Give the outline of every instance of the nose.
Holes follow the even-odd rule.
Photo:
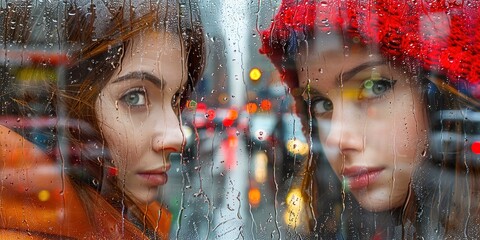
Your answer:
[[[364,140],[362,132],[363,131],[362,124],[364,118],[360,112],[351,104],[344,102],[338,102],[335,106],[329,123],[324,123],[326,133],[325,144],[327,148],[339,150],[342,154],[357,152],[362,152],[364,145]]]
[[[174,152],[180,152],[183,144],[185,142],[185,138],[181,129],[181,125],[179,116],[172,108],[162,111],[162,114],[155,120],[154,133],[152,141],[152,147],[153,151],[163,154],[167,157]]]

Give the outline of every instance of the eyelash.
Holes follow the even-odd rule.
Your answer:
[[[314,115],[318,115],[320,116],[328,112],[331,112],[333,109],[333,103],[329,99],[322,97],[316,97],[311,100],[311,102],[310,109]],[[321,107],[324,109],[322,110],[317,110],[317,106]],[[319,105],[319,104],[323,102],[323,104]]]
[[[362,82],[359,93],[358,100],[371,100],[381,98],[387,93],[393,89],[396,82],[396,80],[392,80],[385,78],[380,79],[376,80],[369,79]],[[334,107],[332,102],[330,99],[323,97],[315,97],[311,99],[310,108],[313,114],[321,116],[322,115],[333,110]],[[379,84],[383,84],[384,89],[379,93],[374,92],[379,90],[374,88],[380,86]],[[369,88],[371,92],[368,97],[366,92]],[[317,107],[321,107],[321,110],[317,110]],[[307,98],[305,101],[308,102]]]
[[[126,92],[120,97],[120,100],[130,108],[134,108],[145,107],[147,104],[148,106],[148,100],[147,93],[145,89],[146,88],[132,88],[134,89],[130,89]],[[137,96],[141,96],[138,101],[143,102],[139,104],[137,103],[129,103],[129,101],[128,97],[132,96],[133,94],[137,94]]]
[[[362,82],[359,95],[358,98],[359,100],[368,99],[374,99],[383,97],[384,95],[393,89],[396,82],[396,80],[392,80],[385,78],[381,78],[376,80],[369,79]],[[377,86],[381,86],[385,88],[380,90],[383,92],[377,93],[374,91],[380,91],[374,87],[379,87]],[[367,97],[366,91],[369,91],[368,90],[372,91],[370,92]]]

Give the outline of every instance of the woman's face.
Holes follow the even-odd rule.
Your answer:
[[[330,44],[320,45],[316,43],[314,51],[309,52],[307,57],[299,58],[297,62],[301,87],[304,91],[303,98],[311,101],[311,114],[318,120],[320,138],[326,156],[333,169],[343,184],[346,191],[350,191],[364,208],[371,211],[383,211],[401,206],[407,198],[412,171],[422,158],[422,153],[426,148],[426,124],[425,107],[421,100],[419,87],[410,74],[400,69],[395,69],[386,64],[379,55],[368,53],[362,49],[351,49],[348,55],[343,47]]]
[[[100,128],[113,159],[114,166],[118,168],[118,174],[119,186],[135,198],[143,202],[150,202],[156,198],[158,188],[167,182],[167,172],[170,167],[169,155],[173,152],[180,152],[184,138],[182,134],[179,119],[179,93],[183,90],[186,80],[185,58],[181,48],[179,37],[163,32],[146,32],[132,39],[125,52],[121,65],[100,93],[95,105],[96,113]]]

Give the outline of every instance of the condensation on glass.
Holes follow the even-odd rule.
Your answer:
[[[480,37],[476,30],[480,23],[480,11],[477,3],[452,1],[258,1],[209,0],[205,1],[105,1],[74,0],[70,1],[0,1],[0,178],[0,236],[58,238],[238,239],[353,239],[476,238],[480,230],[479,206],[480,117],[478,92]]]

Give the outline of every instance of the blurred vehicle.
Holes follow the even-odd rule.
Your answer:
[[[457,161],[456,156],[464,156],[459,160],[464,161],[466,168],[469,165],[475,165],[480,164],[480,113],[465,109],[458,110],[445,110],[437,112],[432,120],[432,124],[433,128],[430,137],[430,142],[432,149],[432,153],[434,160],[448,164],[453,164]]]
[[[0,176],[2,180],[2,191],[0,191],[0,198],[2,202],[1,214],[5,222],[1,226],[16,226],[21,228],[26,225],[31,227],[29,233],[33,238],[39,234],[35,228],[39,226],[47,228],[51,231],[60,233],[69,231],[68,226],[73,226],[81,232],[85,232],[89,228],[88,221],[79,221],[79,219],[86,219],[81,203],[74,191],[61,165],[44,152],[39,146],[28,141],[23,137],[10,131],[12,130],[27,129],[33,126],[38,129],[43,126],[51,127],[55,119],[44,119],[35,123],[19,119],[12,122],[8,119],[2,117],[0,129],[2,146],[4,147],[1,152],[1,166]],[[55,237],[45,233],[43,237]],[[10,125],[8,129],[5,125]],[[24,129],[21,125],[26,125]]]
[[[0,86],[0,101],[2,101],[2,107],[0,110],[0,115],[21,116],[27,116],[31,117],[42,116],[54,117],[56,114],[53,96],[53,86],[61,85],[64,78],[64,66],[68,63],[68,59],[65,53],[60,51],[49,51],[33,49],[25,49],[18,46],[11,46],[7,49],[0,50],[0,76],[3,80]]]
[[[0,124],[15,132],[33,144],[47,156],[49,157],[52,162],[51,164],[60,169],[60,166],[64,171],[79,172],[78,176],[87,177],[80,173],[85,166],[85,159],[96,159],[100,156],[108,155],[108,150],[101,144],[94,141],[94,130],[88,123],[75,119],[62,120],[58,118],[46,117],[37,117],[33,118],[8,116],[0,116]],[[75,144],[68,139],[65,130],[73,134],[78,133],[87,141],[81,143]],[[31,159],[33,162],[35,159]]]

